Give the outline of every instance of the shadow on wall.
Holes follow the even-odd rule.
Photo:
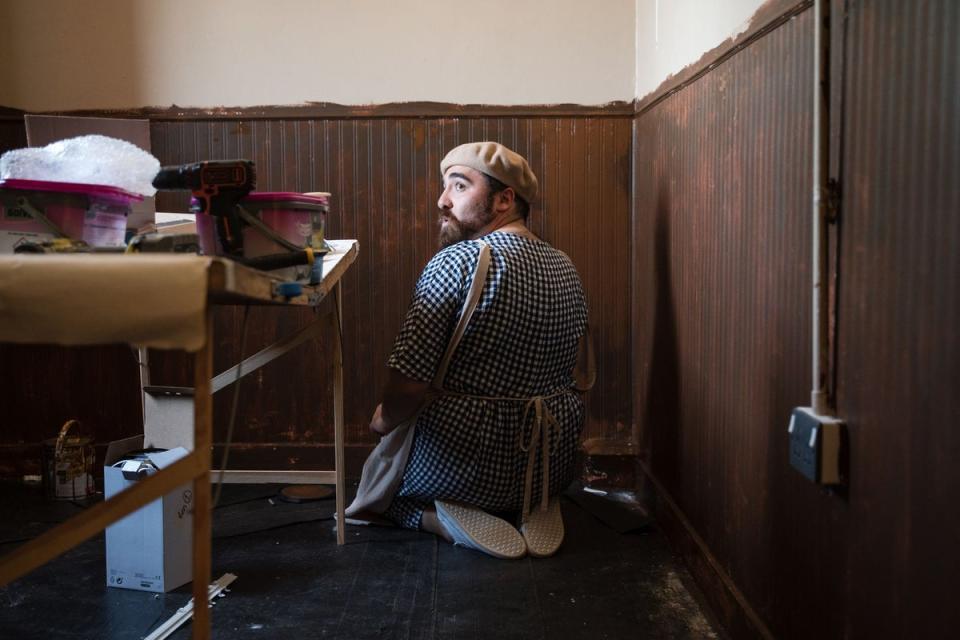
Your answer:
[[[674,486],[679,473],[680,430],[681,426],[677,336],[670,258],[670,216],[671,204],[668,184],[661,178],[658,188],[654,225],[654,278],[655,290],[653,335],[647,395],[647,405],[644,410],[645,424],[643,450],[649,452],[649,466],[660,482],[668,486]]]

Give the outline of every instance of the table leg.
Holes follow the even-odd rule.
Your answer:
[[[202,460],[202,470],[195,478],[193,484],[193,587],[194,610],[193,631],[193,640],[207,640],[210,636],[210,614],[208,606],[208,588],[211,572],[211,494],[210,475],[212,436],[212,407],[211,384],[213,366],[212,357],[214,341],[212,311],[208,308],[206,314],[206,340],[203,347],[195,356],[194,377],[194,441],[195,451]]]
[[[342,546],[345,542],[345,484],[344,480],[345,468],[344,454],[345,438],[344,429],[343,386],[342,320],[342,291],[341,284],[338,280],[334,292],[335,296],[334,365],[334,405],[335,451],[336,495],[337,529],[337,544]]]

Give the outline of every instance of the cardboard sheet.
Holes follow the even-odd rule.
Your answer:
[[[165,349],[200,350],[205,340],[205,315],[210,257],[163,255],[83,255],[0,255],[0,342],[81,345],[121,343]]]
[[[28,145],[32,147],[42,147],[53,142],[84,135],[97,134],[127,141],[150,153],[151,149],[149,119],[132,119],[42,115],[27,114],[24,117]],[[135,230],[144,225],[154,221],[155,196],[146,196],[143,201],[132,203],[132,211],[127,220],[127,228]]]

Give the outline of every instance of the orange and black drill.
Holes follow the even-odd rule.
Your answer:
[[[237,211],[237,204],[255,188],[256,181],[254,163],[248,160],[218,160],[163,167],[153,181],[153,186],[159,190],[190,190],[200,206],[199,212],[215,216],[218,237],[225,254],[232,256],[243,256],[243,239],[240,218]]]

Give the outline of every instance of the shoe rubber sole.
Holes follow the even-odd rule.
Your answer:
[[[501,559],[518,559],[523,557],[528,549],[522,535],[509,523],[478,508],[455,502],[436,500],[435,504],[437,517],[453,538],[455,545],[464,546]]]
[[[534,557],[542,558],[554,555],[562,544],[565,533],[560,506],[559,498],[552,498],[549,503],[546,511],[541,510],[538,504],[532,509],[526,521],[520,529],[529,554]]]

